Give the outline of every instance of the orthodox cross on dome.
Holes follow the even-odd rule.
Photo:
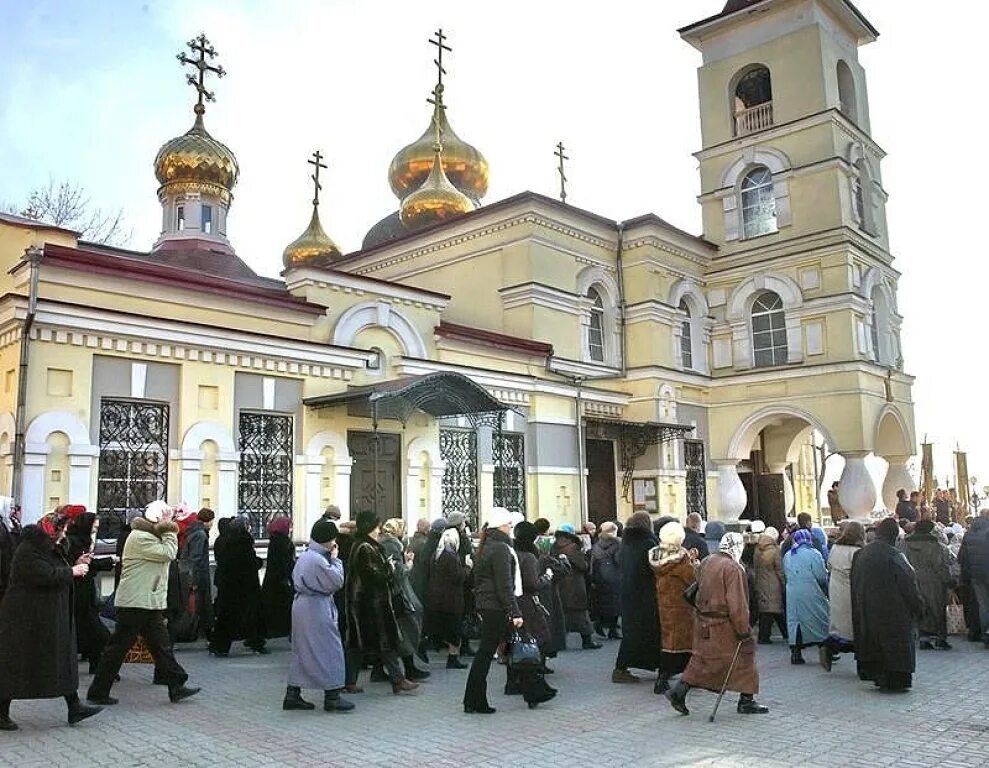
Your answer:
[[[566,189],[565,161],[570,159],[565,153],[565,148],[561,140],[556,146],[556,150],[554,154],[559,160],[558,171],[560,178],[560,199],[565,205],[567,196]]]
[[[442,28],[439,28],[429,40],[429,43],[437,47],[437,58],[433,60],[437,68],[437,87],[442,94],[443,84],[443,76],[446,72],[443,66],[443,51],[452,52],[452,48],[445,44],[447,37],[443,32]]]
[[[427,98],[427,103],[433,105],[434,109],[432,120],[434,131],[434,151],[438,153],[442,150],[441,141],[442,128],[440,116],[447,106],[443,103],[442,92],[442,85],[438,84],[433,88],[432,97]]]
[[[209,65],[208,61],[216,57],[217,53],[203,32],[200,35],[187,42],[187,46],[194,55],[190,58],[185,52],[181,52],[175,57],[184,65],[189,65],[198,69],[198,74],[187,73],[186,79],[188,83],[197,89],[198,99],[194,110],[197,115],[201,115],[205,112],[204,101],[211,102],[215,101],[215,94],[205,88],[205,78],[208,73],[213,73],[220,79],[227,73],[220,65]]]
[[[320,169],[328,169],[327,165],[321,162],[324,157],[318,149],[312,154],[312,158],[306,162],[314,166],[314,172],[311,176],[314,186],[314,194],[313,203],[314,207],[318,207],[319,203],[319,193],[322,187],[319,181],[319,175]]]

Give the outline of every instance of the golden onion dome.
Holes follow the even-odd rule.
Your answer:
[[[442,164],[447,178],[453,186],[477,204],[486,195],[489,179],[489,167],[485,158],[476,148],[460,139],[450,126],[443,109],[439,117],[443,141]],[[421,187],[431,172],[434,156],[433,146],[435,130],[432,119],[429,126],[419,139],[400,150],[391,162],[388,175],[392,191],[400,200]]]
[[[473,211],[476,206],[468,196],[451,183],[444,171],[445,143],[441,149],[438,143],[433,145],[433,158],[429,173],[419,188],[404,198],[400,210],[400,219],[405,228],[416,229],[446,220]]]
[[[286,269],[308,265],[326,266],[341,256],[341,251],[323,229],[318,216],[318,208],[314,206],[311,220],[307,228],[300,237],[287,246],[283,253],[283,264]]]
[[[201,110],[197,109],[197,115],[193,127],[186,133],[168,141],[159,150],[154,163],[156,177],[162,186],[182,183],[219,187],[228,196],[236,183],[239,173],[239,167],[235,156],[229,148],[212,137],[204,127]]]

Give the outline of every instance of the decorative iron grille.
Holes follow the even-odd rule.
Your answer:
[[[238,495],[238,511],[250,517],[252,531],[255,537],[262,537],[269,521],[276,515],[292,515],[293,422],[291,416],[245,412],[240,414],[240,465]]]
[[[707,518],[706,501],[706,471],[705,450],[703,442],[698,440],[683,440],[684,462],[686,473],[686,496],[687,514],[697,512],[705,519]]]
[[[448,515],[452,512],[459,512],[465,515],[472,529],[476,529],[478,521],[478,478],[477,455],[477,436],[475,430],[451,429],[440,429],[440,453],[445,465],[442,481],[442,501],[444,514]]]
[[[506,433],[499,430],[494,433],[494,504],[525,516],[526,511],[525,500],[525,474],[524,435],[519,433]]]
[[[103,399],[100,406],[99,455],[97,490],[97,512],[100,518],[101,537],[116,538],[126,524],[128,512],[143,510],[151,502],[165,497],[167,488],[168,426],[169,410],[167,405],[157,403]]]

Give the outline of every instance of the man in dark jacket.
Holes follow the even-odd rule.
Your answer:
[[[621,603],[622,637],[612,677],[612,683],[636,683],[640,679],[629,671],[629,667],[655,671],[659,665],[661,646],[658,611],[654,575],[649,563],[649,551],[659,543],[653,534],[651,517],[645,512],[636,512],[626,523],[619,555],[619,562],[621,573]]]
[[[797,525],[798,529],[804,529],[810,532],[813,528],[813,517],[808,513],[802,512],[797,515]],[[781,557],[785,556],[792,546],[792,535],[785,540],[781,546]],[[820,541],[816,538],[812,538],[812,544],[821,554],[823,558],[827,561],[827,554],[824,550]]]
[[[689,550],[694,549],[697,553],[693,558],[698,561],[708,557],[709,551],[708,543],[701,532],[700,533],[703,520],[702,516],[698,512],[694,512],[687,515],[685,526],[685,537],[683,545],[684,549]]]
[[[915,624],[924,609],[914,570],[896,546],[899,528],[895,519],[887,517],[875,529],[875,540],[854,554],[851,573],[851,596],[856,658],[860,680],[870,680],[883,691],[903,691],[910,688],[915,667]]]
[[[989,649],[989,509],[983,509],[964,536],[959,554],[959,559],[961,566],[961,581],[974,593],[978,606],[979,624],[985,646]]]
[[[195,522],[190,525],[186,532],[185,545],[181,557],[190,563],[193,574],[193,582],[196,595],[196,609],[199,619],[199,627],[205,639],[210,640],[212,635],[212,593],[210,575],[209,531],[212,527],[215,516],[213,510],[203,507],[197,514]]]
[[[573,525],[563,524],[557,528],[555,541],[552,548],[552,554],[558,557],[566,557],[572,569],[559,581],[559,593],[565,614],[567,632],[577,632],[582,636],[582,649],[601,649],[601,645],[593,640],[591,624],[588,613],[588,599],[586,578],[589,568],[588,560],[583,550],[582,541],[577,537]]]

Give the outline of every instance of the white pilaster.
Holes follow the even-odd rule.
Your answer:
[[[45,452],[26,452],[24,462],[21,497],[22,511],[22,521],[24,525],[37,522],[46,511],[44,507],[45,474],[48,446],[43,446]]]
[[[92,473],[92,467],[94,455],[98,455],[98,450],[94,447],[70,446],[69,453],[69,503],[78,504],[84,504],[90,508],[95,506],[90,498]]]
[[[221,456],[217,462],[218,470],[218,497],[215,511],[218,517],[231,517],[237,515],[237,486],[239,459],[239,454],[234,454],[235,458]]]
[[[839,500],[843,508],[850,518],[869,518],[876,507],[877,495],[876,487],[865,463],[865,458],[869,452],[861,451],[840,453],[845,461],[845,466],[839,481]]]
[[[321,457],[298,457],[296,462],[304,468],[304,496],[302,505],[305,516],[305,535],[309,532],[322,515],[321,490],[321,485],[324,461]]]

